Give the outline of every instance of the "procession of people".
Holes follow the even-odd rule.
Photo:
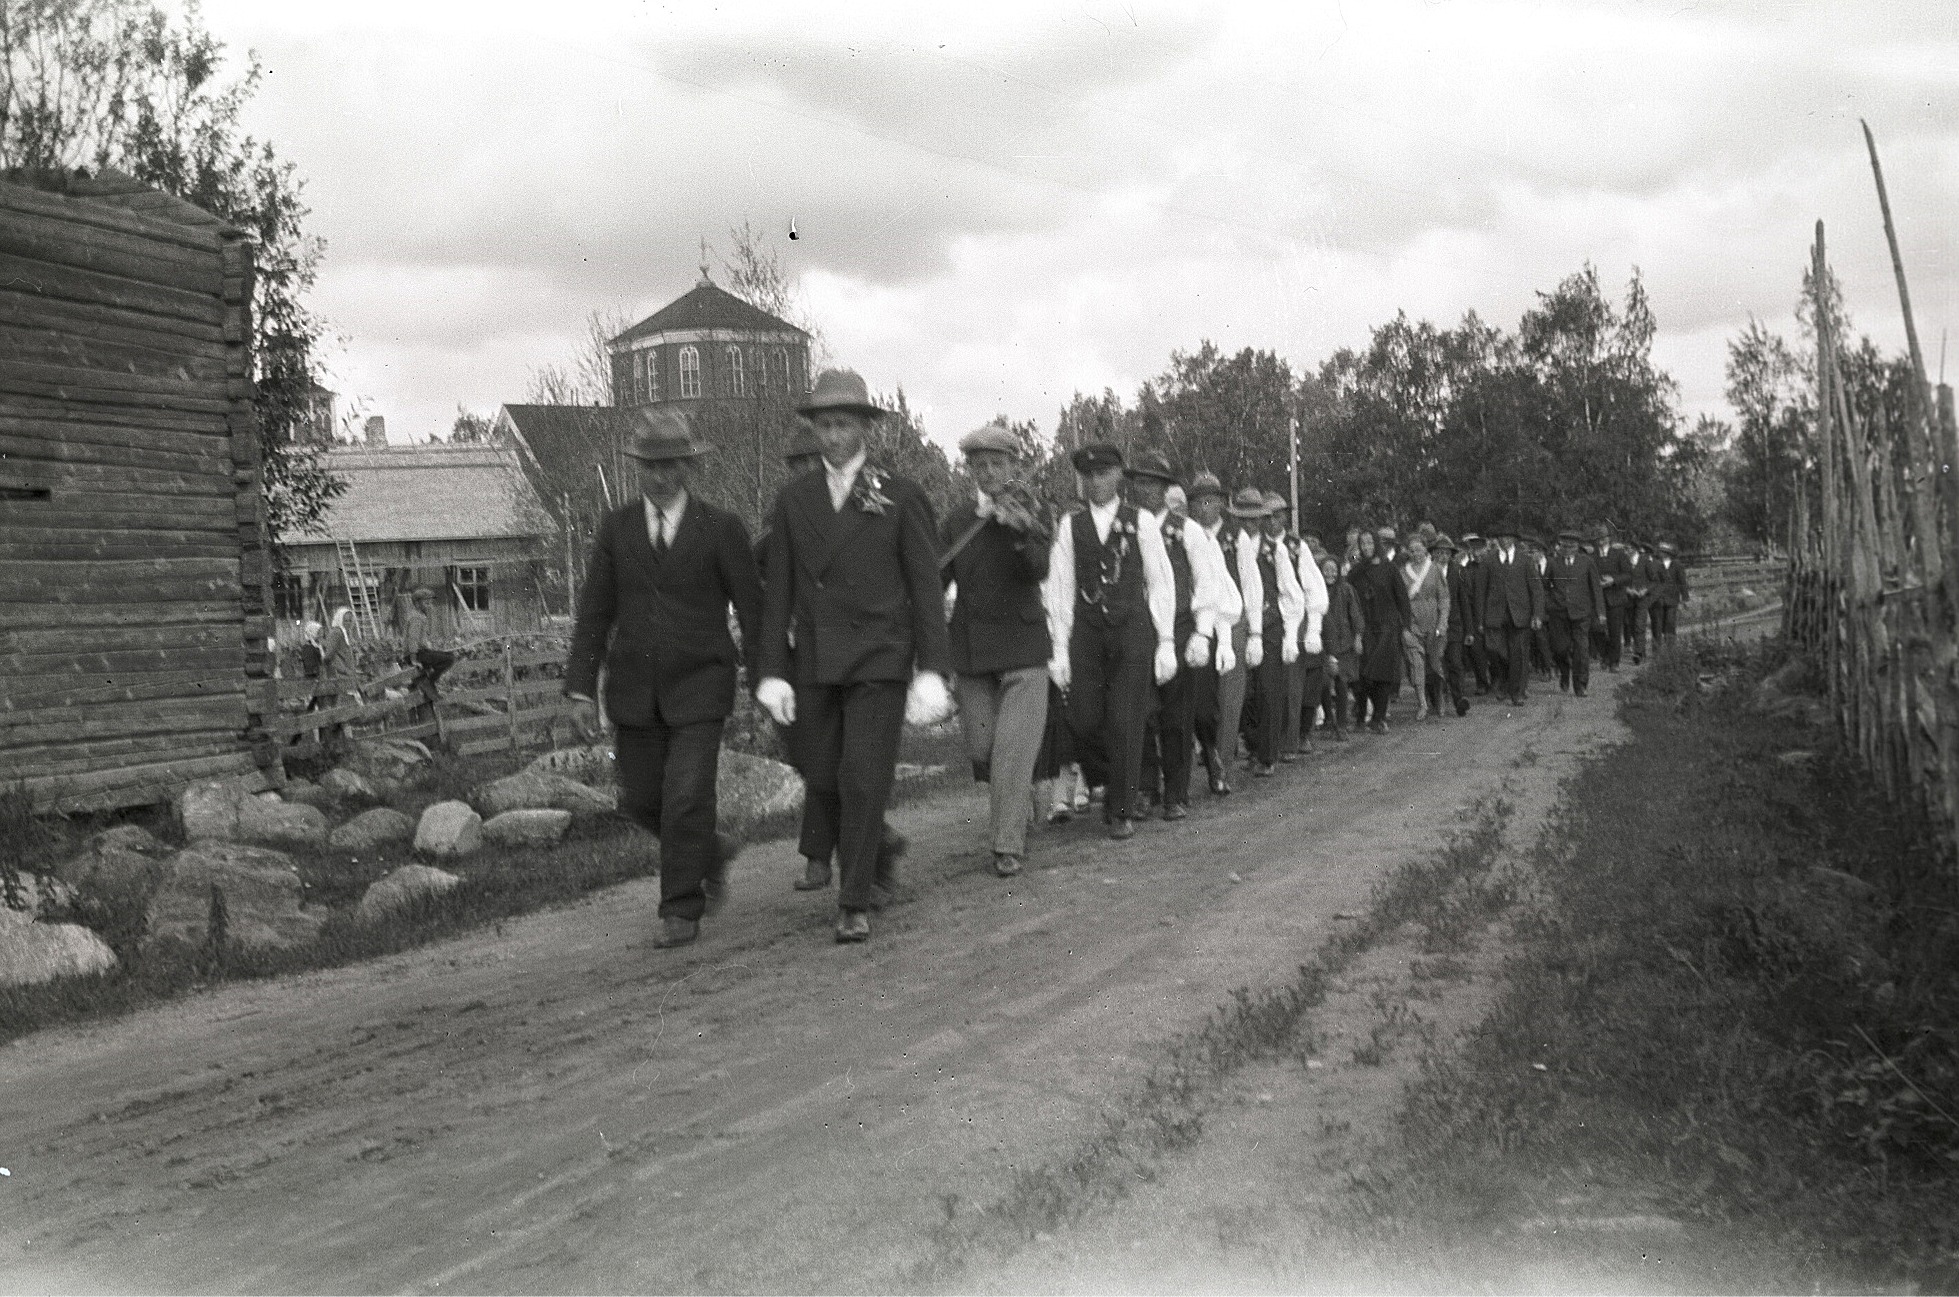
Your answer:
[[[1032,824],[1069,818],[1098,800],[1107,836],[1129,840],[1145,818],[1184,819],[1199,766],[1210,797],[1227,797],[1240,770],[1267,779],[1327,741],[1386,732],[1406,684],[1415,724],[1465,718],[1480,705],[1525,706],[1532,682],[1587,697],[1594,659],[1613,673],[1670,640],[1690,591],[1675,546],[1619,542],[1609,525],[1559,532],[1552,547],[1508,518],[1455,540],[1423,521],[1404,538],[1393,525],[1349,529],[1338,553],[1293,520],[1285,498],[1200,471],[1187,478],[1159,452],[1096,442],[1071,451],[1078,500],[1058,511],[1028,488],[1023,442],[1000,421],[971,432],[959,444],[971,492],[939,520],[922,488],[872,461],[868,446],[882,411],[854,371],[827,370],[800,406],[796,474],[778,495],[759,544],[736,516],[692,495],[693,464],[708,452],[678,411],[643,408],[627,451],[640,466],[641,497],[604,519],[578,600],[565,693],[603,702],[615,727],[620,809],[661,840],[661,947],[687,945],[726,892],[728,864],[741,844],[718,829],[715,789],[721,738],[745,669],[756,700],[783,732],[790,763],[805,782],[798,890],[837,890],[836,940],[867,941],[873,913],[895,898],[906,841],[885,822],[903,726],[937,724],[957,712],[975,780],[989,786],[985,840],[996,876],[1012,878],[1026,866]]]

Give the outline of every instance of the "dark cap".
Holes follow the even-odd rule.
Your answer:
[[[1136,453],[1127,466],[1126,472],[1129,477],[1144,477],[1155,478],[1173,485],[1180,485],[1180,479],[1172,469],[1166,456],[1160,452],[1146,449]]]
[[[1228,494],[1215,474],[1205,471],[1197,474],[1193,479],[1188,489],[1188,498],[1195,500],[1201,496],[1212,495],[1228,499]]]
[[[1076,472],[1084,475],[1107,469],[1124,467],[1124,457],[1119,447],[1107,442],[1096,442],[1083,445],[1071,454],[1070,461]]]
[[[1569,541],[1575,543],[1581,542],[1584,538],[1579,531],[1572,529],[1563,529],[1556,534],[1559,542]]]

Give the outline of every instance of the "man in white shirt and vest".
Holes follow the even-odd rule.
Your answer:
[[[1086,779],[1105,788],[1104,819],[1112,838],[1129,839],[1137,819],[1144,725],[1153,685],[1170,681],[1177,668],[1174,577],[1158,526],[1143,526],[1136,507],[1119,499],[1125,464],[1121,449],[1109,443],[1090,443],[1071,455],[1084,504],[1057,529],[1045,594],[1053,653],[1049,676],[1066,695],[1068,726]]]
[[[1216,475],[1204,471],[1194,477],[1189,489],[1189,505],[1192,518],[1216,550],[1232,584],[1236,614],[1217,625],[1217,652],[1212,665],[1199,671],[1198,691],[1212,691],[1216,700],[1214,716],[1200,706],[1196,721],[1196,734],[1213,796],[1230,794],[1228,773],[1237,753],[1239,729],[1246,690],[1247,670],[1243,658],[1248,635],[1245,594],[1235,563],[1235,525],[1224,520],[1228,494]]]

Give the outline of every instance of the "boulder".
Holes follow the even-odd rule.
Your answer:
[[[0,987],[42,983],[63,976],[74,976],[110,971],[116,964],[115,956],[105,942],[90,929],[76,924],[36,922],[30,915],[0,906]]]
[[[236,837],[238,841],[283,848],[305,848],[322,846],[326,840],[330,823],[320,809],[309,805],[249,799],[240,807]]]
[[[182,789],[174,800],[175,816],[186,840],[190,842],[236,840],[240,810],[244,803],[253,799],[243,783],[235,779],[222,778],[197,781]]]
[[[77,889],[54,875],[42,876],[24,872],[14,874],[11,891],[0,892],[0,904],[33,918],[51,920],[64,916],[76,901]]]
[[[562,838],[573,818],[570,811],[555,808],[513,809],[497,815],[482,824],[483,839],[497,845],[512,846],[550,844]]]
[[[407,841],[415,836],[417,824],[413,818],[392,808],[376,807],[361,813],[331,831],[327,839],[328,845],[338,850],[355,851],[372,850],[388,843]]]
[[[150,901],[146,917],[145,945],[167,939],[200,946],[206,939],[214,889],[223,896],[228,940],[236,944],[287,947],[312,939],[319,927],[320,916],[301,911],[302,881],[291,859],[278,850],[236,843],[200,843],[178,852],[165,863],[165,879]]]
[[[357,744],[341,763],[343,767],[366,778],[377,787],[384,781],[399,782],[407,780],[430,760],[427,748],[412,740],[366,740]]]
[[[578,814],[600,814],[616,809],[616,794],[594,789],[571,779],[541,771],[526,770],[488,783],[477,790],[472,800],[486,815],[495,816],[511,810],[556,808]]]
[[[333,797],[351,800],[378,801],[379,797],[373,784],[364,776],[352,770],[337,766],[323,775],[319,782],[320,789]]]
[[[561,749],[540,755],[526,767],[526,771],[563,776],[593,787],[602,787],[612,784],[614,776],[614,752],[608,744],[595,744],[587,746]]]
[[[54,875],[86,896],[107,904],[140,906],[146,903],[164,877],[165,863],[173,849],[137,825],[122,825],[93,835],[76,855],[56,865]]]
[[[434,803],[423,812],[415,832],[414,845],[416,851],[423,854],[443,858],[465,855],[479,848],[482,838],[482,819],[467,803],[456,801]]]
[[[725,749],[720,754],[717,784],[717,801],[720,814],[725,817],[750,821],[777,814],[798,814],[805,798],[803,781],[793,768],[779,761]]]
[[[427,865],[411,864],[394,870],[367,888],[356,908],[357,918],[372,922],[402,909],[421,897],[441,894],[457,886],[461,881],[458,876]]]

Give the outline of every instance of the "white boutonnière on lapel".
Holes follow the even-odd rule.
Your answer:
[[[876,470],[867,465],[859,472],[849,497],[850,501],[865,514],[883,515],[894,503],[883,491],[884,481]]]

